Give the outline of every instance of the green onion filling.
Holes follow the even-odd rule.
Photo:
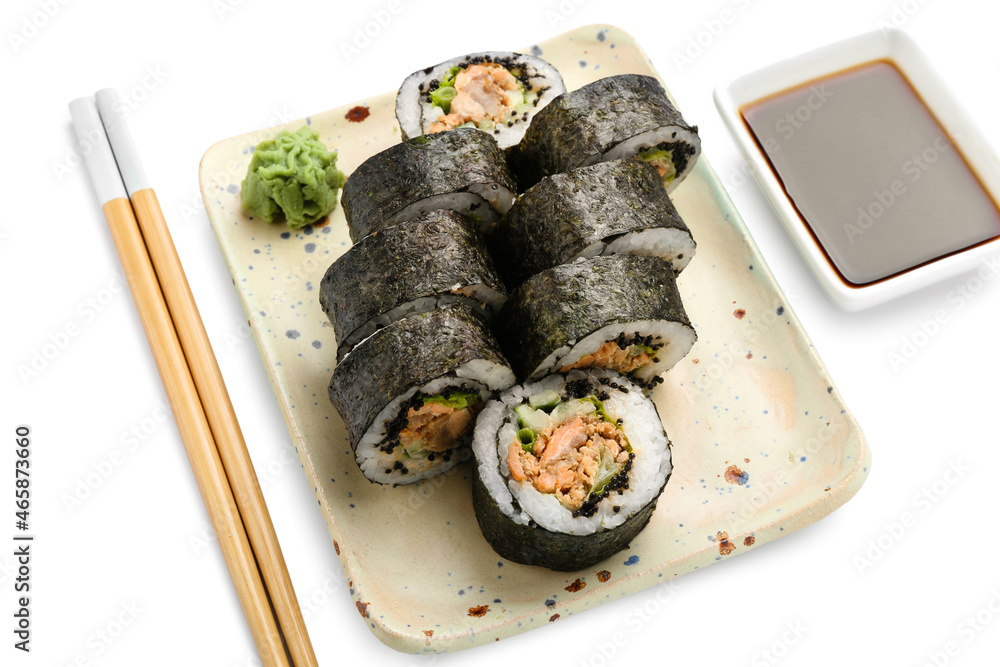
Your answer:
[[[535,433],[529,428],[523,428],[518,431],[517,436],[519,442],[523,450],[528,452],[532,451],[533,446],[536,438]]]

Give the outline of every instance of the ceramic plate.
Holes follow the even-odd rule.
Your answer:
[[[705,157],[672,197],[698,242],[697,254],[678,282],[699,339],[691,353],[668,374],[652,395],[673,444],[674,471],[648,527],[628,549],[587,570],[566,575],[499,559],[481,536],[471,505],[471,464],[414,486],[390,488],[368,483],[355,464],[342,421],[327,399],[327,386],[336,360],[334,333],[317,301],[318,287],[325,270],[351,243],[340,206],[325,225],[294,231],[253,220],[241,210],[239,187],[256,143],[278,131],[311,124],[327,144],[340,152],[339,166],[348,174],[367,158],[400,140],[391,92],[274,128],[229,139],[214,145],[202,159],[200,180],[207,211],[308,479],[315,492],[361,616],[378,638],[395,649],[414,653],[455,650],[489,642],[549,623],[745,552],[819,520],[848,500],[862,486],[871,456],[861,433]],[[560,70],[570,91],[599,78],[622,73],[656,74],[644,52],[630,36],[613,27],[591,25],[530,47]]]

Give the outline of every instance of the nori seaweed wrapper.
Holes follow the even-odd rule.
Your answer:
[[[655,78],[636,74],[623,74],[598,80],[579,89],[559,96],[535,116],[524,137],[511,153],[511,161],[521,189],[526,189],[545,176],[563,172],[598,161],[602,155],[619,143],[634,136],[665,126],[678,126],[693,131],[667,97],[664,88]]]
[[[486,540],[499,555],[512,561],[528,565],[536,565],[559,571],[573,571],[583,569],[601,561],[624,549],[648,525],[658,500],[660,493],[618,527],[586,535],[574,535],[547,530],[541,527],[519,524],[504,514],[477,474],[473,482],[473,503],[477,521]],[[660,494],[670,478],[668,473]]]
[[[342,193],[341,199],[352,240],[356,241],[381,228],[396,214],[408,206],[429,197],[469,190],[469,185],[491,187],[495,185],[515,193],[516,187],[507,166],[505,155],[491,135],[474,128],[457,128],[450,131],[417,137],[391,147],[369,158],[349,176]]]
[[[609,242],[620,235],[656,227],[675,228],[691,234],[664,189],[661,178],[654,167],[638,159],[630,158],[602,163],[547,177],[526,191],[509,211],[495,233],[494,256],[498,258],[508,285],[514,286],[545,269],[570,261],[591,244],[603,241]]]
[[[580,339],[609,324],[633,322],[639,320],[662,320],[678,322],[690,326],[676,283],[671,263],[656,257],[626,254],[614,254],[582,260],[548,269],[527,280],[511,293],[498,318],[498,335],[513,369],[520,381],[529,378],[538,366],[554,351]]]
[[[351,350],[346,340],[357,329],[371,320],[416,299],[446,294],[460,294],[457,288],[484,285],[503,296],[506,291],[476,226],[464,217],[451,211],[442,210],[425,213],[414,219],[365,237],[332,264],[321,281],[319,301],[334,327],[340,356]]]
[[[481,318],[463,304],[453,304],[443,308],[403,318],[383,328],[358,345],[335,368],[328,390],[330,399],[342,417],[354,450],[381,410],[412,387],[421,385],[452,372],[468,362],[479,359],[504,367],[509,366],[493,336]]]

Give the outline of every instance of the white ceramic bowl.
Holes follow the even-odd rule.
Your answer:
[[[960,150],[994,201],[1000,200],[1000,162],[986,140],[931,66],[929,61],[912,39],[900,30],[887,29],[868,33],[823,47],[745,75],[715,89],[715,101],[718,109],[763,191],[812,271],[833,301],[846,310],[859,310],[870,307],[971,269],[982,263],[985,256],[1000,251],[1000,238],[992,240],[869,285],[852,286],[844,282],[829,262],[785,192],[741,116],[740,109],[763,98],[852,67],[877,60],[890,60],[902,71]]]

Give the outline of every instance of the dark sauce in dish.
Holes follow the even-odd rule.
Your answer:
[[[742,107],[741,114],[795,209],[843,281],[851,287],[860,287],[880,281],[1000,236],[1000,211],[969,164],[900,70],[890,61],[876,61],[820,78]]]

